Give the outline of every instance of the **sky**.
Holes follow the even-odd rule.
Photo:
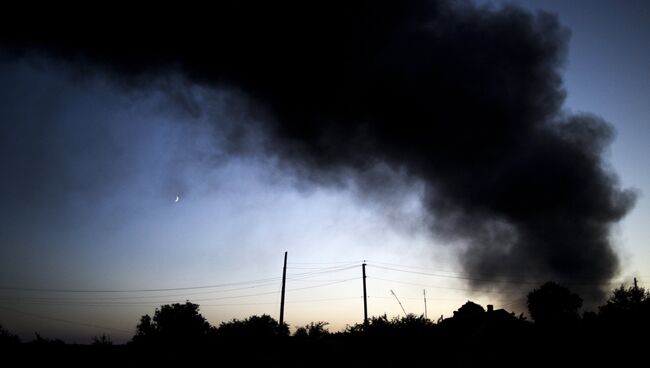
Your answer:
[[[0,157],[3,173],[0,188],[0,324],[28,341],[37,333],[71,342],[87,342],[105,332],[116,342],[125,342],[132,336],[140,316],[151,313],[161,304],[190,300],[201,305],[201,313],[213,324],[264,312],[278,319],[283,254],[288,251],[286,322],[295,327],[314,321],[329,321],[330,331],[363,321],[361,263],[367,262],[369,315],[403,315],[392,289],[409,313],[424,314],[423,290],[427,290],[427,317],[448,316],[468,299],[521,313],[523,295],[537,285],[529,280],[504,286],[471,285],[461,243],[432,236],[424,199],[428,193],[426,183],[399,175],[380,191],[353,184],[314,185],[282,156],[255,149],[269,143],[263,129],[244,135],[230,134],[240,126],[257,127],[256,120],[264,119],[243,90],[198,83],[177,72],[166,73],[145,86],[131,87],[109,73],[37,54],[20,59],[3,58],[0,67]],[[635,205],[608,235],[622,265],[612,285],[638,277],[643,285],[650,279],[650,251],[647,247],[650,179],[646,164],[650,109],[650,50],[645,46],[650,35],[650,5],[641,1],[517,1],[525,9],[553,12],[570,32],[565,66],[561,71],[566,95],[562,108],[567,113],[587,112],[610,122],[616,134],[603,154],[605,161],[618,174],[622,186],[638,193]],[[498,8],[502,3],[480,2]]]

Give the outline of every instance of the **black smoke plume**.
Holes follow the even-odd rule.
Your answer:
[[[595,116],[571,114],[563,110],[564,92],[560,75],[569,35],[554,15],[541,12],[532,14],[512,5],[497,9],[466,2],[430,1],[326,1],[224,1],[202,6],[141,8],[79,9],[30,9],[6,14],[13,20],[2,25],[2,52],[9,57],[37,54],[67,60],[82,74],[97,71],[114,75],[131,87],[171,71],[181,72],[194,83],[240,90],[270,114],[261,127],[253,124],[243,129],[263,129],[267,149],[314,183],[351,180],[368,192],[380,192],[390,178],[376,173],[379,166],[425,186],[423,203],[429,215],[432,234],[461,245],[462,263],[474,287],[491,284],[494,279],[522,282],[550,279],[569,284],[585,284],[594,297],[618,271],[618,259],[610,240],[611,228],[634,206],[635,194],[620,187],[617,177],[602,157],[614,134],[611,126]]]

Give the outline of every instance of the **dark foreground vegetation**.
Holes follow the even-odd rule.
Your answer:
[[[349,326],[342,332],[330,333],[325,322],[314,322],[298,328],[291,336],[287,325],[282,326],[267,314],[222,323],[218,326],[211,326],[200,313],[198,304],[189,303],[165,305],[156,310],[153,316],[142,316],[132,341],[125,345],[114,345],[107,335],[98,336],[91,345],[72,345],[37,337],[35,341],[24,343],[5,329],[0,328],[0,347],[4,361],[23,366],[35,364],[74,366],[147,366],[205,364],[212,366],[309,367],[398,367],[415,366],[470,367],[585,366],[624,365],[647,366],[645,351],[650,344],[650,295],[645,289],[637,286],[616,288],[597,312],[580,313],[582,298],[565,287],[550,282],[528,293],[528,306],[530,318],[468,302],[455,311],[453,317],[434,322],[421,316],[411,315],[390,319],[386,315],[371,318],[368,323]]]

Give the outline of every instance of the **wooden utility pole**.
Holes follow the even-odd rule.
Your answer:
[[[283,328],[284,320],[284,309],[285,293],[286,277],[287,257],[287,253],[289,253],[285,251],[284,258],[284,262],[282,279],[281,300],[280,311],[279,324],[281,330]]]
[[[365,261],[362,265],[362,269],[363,289],[364,309],[364,326],[367,326],[368,324],[367,302],[366,281],[366,272],[365,270],[366,264]]]
[[[424,316],[426,320],[427,318],[427,310],[426,293],[426,289],[423,289],[424,301]]]

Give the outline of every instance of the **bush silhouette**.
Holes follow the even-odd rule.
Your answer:
[[[20,343],[20,340],[18,336],[13,334],[7,330],[1,325],[0,326],[0,346],[3,346],[16,345]]]
[[[261,316],[252,316],[243,320],[234,319],[228,322],[222,322],[216,332],[217,336],[221,338],[235,339],[239,340],[244,339],[270,339],[276,337],[289,335],[288,325],[286,323],[282,326],[274,319],[270,316],[265,314]]]
[[[57,338],[50,339],[52,338],[45,338],[41,336],[38,332],[35,332],[35,339],[30,342],[31,345],[45,347],[49,347],[64,346],[65,344],[66,343],[62,340]]]
[[[98,336],[93,337],[93,340],[92,345],[95,346],[112,346],[113,342],[110,336],[110,335],[105,334],[105,333],[98,337]]]
[[[330,334],[328,330],[324,327],[330,323],[322,321],[317,322],[312,322],[309,324],[304,326],[298,327],[294,334],[294,337],[301,338],[320,339]]]
[[[199,305],[188,302],[182,304],[178,303],[169,305],[164,305],[155,310],[153,319],[148,315],[144,315],[137,326],[136,334],[133,339],[133,343],[138,344],[157,344],[185,346],[198,343],[204,341],[211,330],[211,326],[199,312]]]
[[[482,365],[517,366],[530,362],[535,366],[551,366],[560,362],[564,365],[598,365],[605,359],[615,359],[623,365],[631,365],[637,355],[621,353],[626,349],[643,349],[646,342],[641,336],[650,328],[650,294],[644,288],[622,286],[613,290],[607,302],[600,307],[598,313],[586,312],[581,319],[578,313],[583,299],[565,287],[549,282],[528,293],[528,305],[534,324],[511,312],[488,305],[487,310],[480,305],[470,301],[457,308],[452,317],[441,319],[436,323],[420,315],[409,314],[401,317],[375,316],[369,319],[368,324],[358,323],[348,327],[342,332],[329,333],[326,322],[318,321],[299,327],[290,339],[288,324],[281,325],[269,315],[252,316],[241,320],[235,319],[221,323],[218,328],[211,326],[199,312],[199,306],[190,302],[160,306],[153,315],[141,316],[132,344],[125,346],[113,344],[107,335],[96,337],[91,347],[37,337],[35,341],[21,345],[16,337],[0,326],[0,346],[16,356],[38,359],[65,361],[71,359],[85,362],[90,358],[103,362],[112,360],[116,364],[146,365],[195,364],[216,356],[224,362],[237,361],[243,366],[343,366],[347,363],[353,366],[427,366],[434,360],[437,366],[473,367]],[[416,354],[428,349],[434,354]]]
[[[361,323],[347,327],[344,333],[353,335],[360,334],[376,337],[393,337],[424,334],[428,332],[435,327],[435,323],[421,315],[409,314],[402,317],[394,317],[389,319],[385,313],[383,315],[371,317],[368,321],[368,326]]]
[[[547,282],[538,289],[535,289],[528,294],[527,303],[530,315],[536,324],[543,326],[555,326],[555,327],[572,325],[579,320],[579,309],[581,308],[583,300],[579,295],[573,293],[567,288],[552,282]]]

